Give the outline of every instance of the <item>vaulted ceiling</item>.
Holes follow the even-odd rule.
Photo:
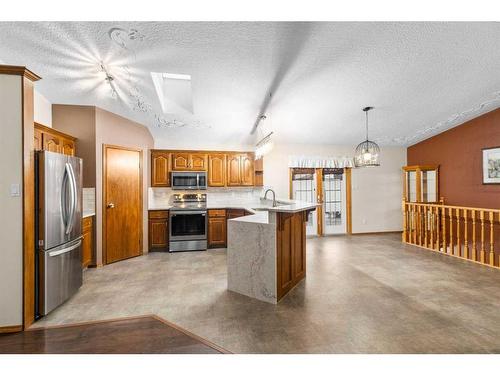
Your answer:
[[[275,132],[277,142],[332,144],[356,144],[364,138],[364,115],[361,109],[368,105],[376,107],[370,114],[370,135],[384,145],[409,145],[500,106],[500,23],[379,23],[205,22],[104,22],[20,23],[0,23],[0,63],[24,65],[43,77],[36,88],[53,103],[95,105],[147,125],[159,146],[212,147],[255,144],[256,135],[250,135],[260,113],[266,112],[266,127]],[[151,78],[151,71],[191,75],[193,113],[178,108],[175,113],[164,113]],[[113,77],[118,96],[114,99],[99,67],[101,60]]]

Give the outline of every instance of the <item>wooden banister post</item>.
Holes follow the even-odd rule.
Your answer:
[[[469,255],[468,241],[468,210],[466,209],[464,209],[464,216],[463,214],[464,220],[464,258],[468,259]]]
[[[460,227],[460,210],[458,207],[456,210],[456,215],[457,239],[457,250],[456,255],[460,257],[461,257],[461,240],[460,236],[461,232]]]
[[[493,266],[494,266],[494,214],[491,210],[489,213],[490,229],[490,245],[489,260],[489,264]]]

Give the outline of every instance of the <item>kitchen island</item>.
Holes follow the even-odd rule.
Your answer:
[[[227,227],[227,245],[228,289],[235,292],[270,303],[276,303],[306,276],[306,223],[309,211],[315,210],[316,204],[292,201],[286,202],[281,201],[277,207],[263,205],[253,208],[253,215],[228,220]]]

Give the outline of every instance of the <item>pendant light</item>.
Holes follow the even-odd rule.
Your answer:
[[[263,135],[260,139],[255,146],[255,158],[258,159],[262,158],[266,154],[270,152],[274,146],[273,135],[273,131],[271,131],[264,126],[264,122],[267,118],[267,115],[261,115],[259,119],[259,125],[258,123],[257,131]]]
[[[380,165],[379,160],[380,148],[375,142],[369,141],[368,136],[368,112],[374,108],[372,107],[366,107],[362,109],[366,115],[366,140],[361,143],[356,147],[355,154],[355,162],[357,167],[363,167],[378,166]]]

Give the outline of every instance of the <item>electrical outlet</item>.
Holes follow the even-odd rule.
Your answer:
[[[19,197],[20,195],[20,185],[18,184],[11,184],[10,189],[10,193],[11,197]]]

